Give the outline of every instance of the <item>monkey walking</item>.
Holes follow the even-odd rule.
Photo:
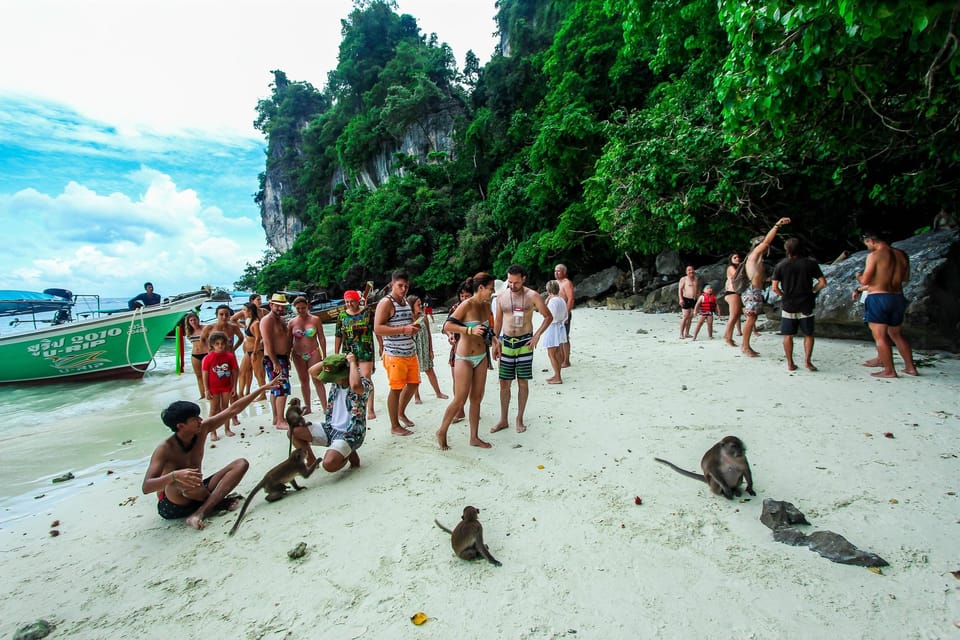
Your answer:
[[[277,465],[267,472],[261,480],[253,489],[246,499],[240,511],[236,521],[229,533],[231,536],[236,532],[253,497],[254,497],[262,487],[266,493],[266,501],[271,502],[282,499],[288,490],[287,483],[291,484],[295,490],[299,491],[304,488],[297,485],[295,479],[298,475],[307,478],[315,471],[319,460],[309,467],[306,463],[306,451],[302,449],[296,449],[291,454],[288,459]]]
[[[713,493],[723,495],[728,499],[742,495],[739,487],[743,479],[746,479],[746,492],[752,496],[757,495],[753,489],[752,476],[745,453],[745,447],[740,439],[734,436],[727,436],[708,450],[702,458],[701,463],[702,475],[682,469],[670,462],[660,458],[655,458],[655,460],[670,467],[682,475],[707,483]]]
[[[462,519],[452,531],[435,520],[435,524],[444,531],[451,535],[451,545],[456,555],[463,559],[472,560],[482,557],[495,566],[501,566],[500,562],[493,557],[487,546],[483,541],[482,526],[477,517],[480,511],[472,506],[466,506],[463,511]]]

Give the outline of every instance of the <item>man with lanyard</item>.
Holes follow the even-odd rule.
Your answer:
[[[379,302],[376,309],[374,323],[374,333],[383,339],[383,361],[390,388],[387,400],[388,412],[391,424],[391,434],[401,436],[414,433],[400,424],[402,419],[407,427],[416,425],[406,417],[405,410],[420,382],[419,365],[413,336],[421,329],[421,325],[413,322],[412,309],[406,301],[406,296],[409,289],[409,276],[405,271],[397,270],[392,273],[390,293]]]
[[[508,413],[511,396],[512,381],[516,378],[518,385],[518,411],[515,425],[518,433],[525,432],[524,415],[529,392],[528,382],[532,377],[533,351],[543,333],[552,323],[553,318],[542,298],[538,293],[524,286],[526,271],[522,266],[514,264],[509,267],[507,273],[507,289],[497,296],[494,318],[495,333],[500,336],[500,343],[493,346],[493,357],[500,360],[499,370],[501,415],[499,420],[491,429],[492,434],[508,427]],[[534,334],[532,318],[534,308],[543,316],[543,322]]]

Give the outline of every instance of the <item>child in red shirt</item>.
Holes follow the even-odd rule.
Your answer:
[[[229,406],[231,400],[237,399],[236,389],[239,367],[235,356],[233,352],[228,351],[228,339],[225,333],[214,330],[209,337],[210,351],[204,358],[202,362],[202,374],[206,398],[210,401],[210,414],[215,415]],[[224,426],[226,436],[237,435],[231,430],[229,420]],[[220,440],[215,428],[211,434],[211,440]]]

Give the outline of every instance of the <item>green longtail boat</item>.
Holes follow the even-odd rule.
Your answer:
[[[81,318],[75,319],[71,311],[77,297],[64,290],[48,290],[43,294],[3,291],[0,296],[0,316],[15,316],[14,325],[22,324],[31,325],[29,330],[0,334],[0,384],[35,384],[84,380],[133,379],[142,377],[168,334],[186,313],[209,299],[209,294],[205,292],[174,297],[164,304],[144,307],[131,311],[95,311],[79,314]],[[49,313],[54,317],[37,319]]]

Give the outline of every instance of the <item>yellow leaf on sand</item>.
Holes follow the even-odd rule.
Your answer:
[[[427,615],[423,612],[418,612],[411,617],[411,622],[416,625],[421,625],[425,623],[429,619]]]
[[[879,575],[883,575],[882,570],[878,567],[874,567],[870,566],[872,567],[868,567],[868,570],[874,573]]]
[[[898,500],[896,498],[892,498],[888,501],[892,504],[898,504]]]
[[[542,470],[545,468],[544,465],[537,465],[537,469]]]

